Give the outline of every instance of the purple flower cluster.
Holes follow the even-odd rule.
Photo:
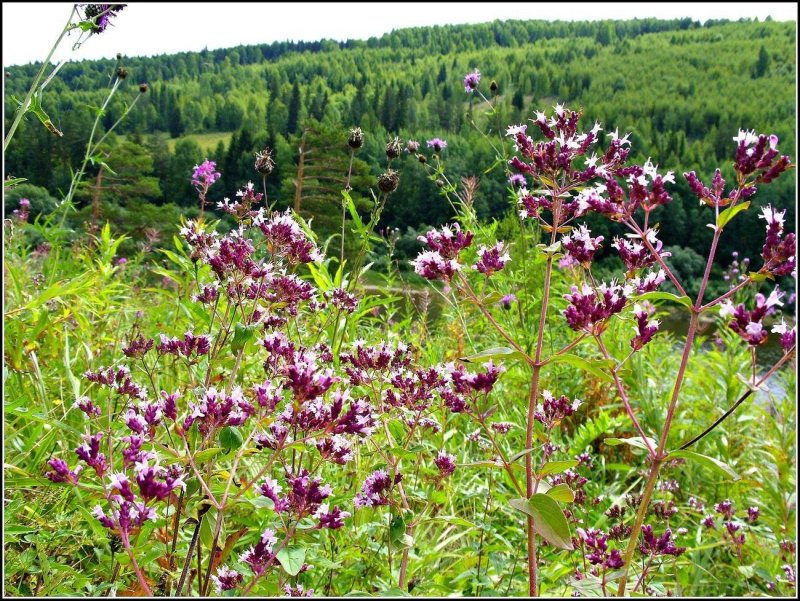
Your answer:
[[[254,184],[249,181],[244,190],[238,190],[236,194],[238,200],[231,202],[230,198],[225,197],[222,202],[217,202],[217,207],[223,211],[233,216],[238,221],[242,221],[243,219],[256,217],[259,213],[253,210],[253,205],[263,200],[263,194],[259,193],[254,190]]]
[[[658,320],[649,320],[650,313],[639,304],[635,304],[633,310],[633,314],[637,322],[635,328],[636,332],[636,336],[631,340],[630,344],[633,349],[638,351],[651,341],[656,332],[658,331],[660,323]]]
[[[212,575],[211,579],[218,594],[234,589],[243,582],[243,575],[225,565],[224,565],[218,569],[216,575]]]
[[[468,73],[464,78],[464,84],[465,92],[470,93],[477,89],[479,84],[481,75],[477,67],[472,73]]]
[[[277,540],[274,530],[270,529],[265,529],[256,545],[252,546],[240,556],[240,561],[249,565],[252,571],[256,576],[260,576],[269,566],[273,564],[276,558],[272,551]]]
[[[623,566],[623,559],[618,549],[608,550],[608,535],[601,530],[592,528],[586,530],[583,528],[576,528],[577,536],[576,541],[584,550],[584,555],[591,565],[596,566],[604,570],[613,569],[617,569]]]
[[[433,149],[435,153],[440,153],[443,149],[447,147],[447,142],[444,140],[437,137],[427,141],[427,146]]]
[[[434,460],[434,462],[442,477],[446,477],[452,475],[456,468],[456,457],[447,453],[443,450],[441,450]]]
[[[604,157],[598,157],[594,154],[585,161],[586,169],[580,169],[573,165],[577,158],[586,156],[590,148],[597,142],[599,133],[602,129],[597,122],[589,132],[578,133],[577,126],[581,113],[567,109],[559,104],[554,107],[555,113],[549,120],[543,112],[537,112],[534,122],[545,138],[543,142],[534,143],[531,137],[527,135],[527,126],[523,125],[509,127],[506,134],[514,140],[516,150],[521,156],[514,156],[510,162],[511,167],[521,174],[529,174],[536,178],[542,175],[554,180],[553,176],[562,172],[572,181],[587,181],[594,177],[609,175],[616,172],[625,161],[629,150],[623,147],[629,143],[627,138],[620,140],[615,134],[611,134],[612,140]]]
[[[197,421],[199,432],[205,436],[216,429],[226,426],[238,426],[244,424],[250,416],[256,412],[254,406],[244,398],[241,387],[235,387],[229,395],[212,387],[202,391],[202,396],[198,396],[198,403],[188,402],[190,412],[183,422],[183,430],[187,431]]]
[[[649,267],[655,263],[656,259],[644,243],[636,242],[635,239],[642,237],[632,234],[628,234],[629,240],[615,238],[612,244],[613,248],[617,249],[619,254],[629,273],[633,273],[637,270]],[[646,239],[661,258],[665,258],[672,255],[668,252],[662,252],[662,242],[656,238],[656,234],[655,230],[651,229],[646,232]]]
[[[147,396],[146,391],[139,385],[132,380],[129,369],[123,366],[115,369],[113,367],[101,368],[96,372],[89,370],[84,373],[84,377],[90,381],[109,388],[117,394],[135,399],[146,400]]]
[[[21,222],[27,222],[29,218],[30,200],[26,198],[21,198],[19,201],[19,208],[14,210],[12,213],[13,216]]]
[[[160,355],[171,354],[176,356],[181,355],[188,358],[194,354],[197,357],[208,354],[211,342],[210,336],[206,335],[195,336],[191,331],[185,332],[183,340],[176,338],[169,338],[163,334],[160,335],[160,344],[157,345],[156,350]],[[134,348],[134,353],[139,353],[142,346]],[[152,348],[153,342],[151,339],[146,349]]]
[[[546,429],[550,430],[559,422],[565,418],[574,414],[583,402],[578,399],[571,400],[565,395],[561,395],[557,400],[548,389],[542,392],[543,401],[540,408],[538,408],[534,415],[534,419],[544,425]]]
[[[83,466],[77,466],[75,470],[70,470],[68,465],[63,459],[55,458],[51,458],[47,463],[51,469],[44,476],[54,483],[63,483],[76,484]]]
[[[195,165],[191,180],[193,185],[204,193],[221,177],[220,173],[216,171],[216,163],[207,159],[201,165]]]
[[[431,230],[424,236],[419,236],[418,240],[426,244],[430,250],[421,253],[416,260],[411,262],[418,274],[427,279],[435,280],[440,279],[449,281],[456,272],[461,270],[462,266],[457,260],[460,252],[471,245],[473,237],[471,232],[462,232],[458,223],[446,225],[439,230]]]
[[[780,156],[777,146],[779,138],[775,135],[767,136],[763,134],[758,135],[753,131],[739,130],[738,135],[732,139],[737,143],[734,168],[741,176],[748,176],[758,171],[759,173],[755,181],[768,184],[789,168],[790,162],[789,156]]]
[[[734,307],[731,301],[727,300],[720,304],[720,315],[724,318],[730,317],[734,318],[728,323],[729,327],[752,346],[757,346],[767,341],[768,333],[761,321],[777,306],[784,305],[780,300],[784,293],[776,287],[767,298],[758,292],[755,300],[756,304],[754,310],[748,311],[743,303]]]
[[[713,177],[711,190],[705,186],[694,171],[683,174],[688,183],[690,188],[700,201],[701,205],[705,204],[714,207],[724,207],[730,204],[736,197],[738,192],[745,197],[752,195],[756,191],[754,187],[745,188],[740,191],[736,189],[731,190],[726,198],[724,194],[725,181],[722,177],[721,172],[718,168]]]
[[[559,264],[563,267],[578,265],[589,268],[594,258],[595,253],[601,248],[601,243],[604,239],[604,236],[591,237],[591,232],[585,224],[571,230],[569,234],[562,237],[561,242],[565,253],[564,257]]]
[[[662,535],[656,537],[653,532],[652,526],[646,524],[642,529],[643,542],[640,543],[639,550],[645,555],[652,557],[664,555],[678,556],[682,554],[686,551],[686,547],[676,547],[673,540],[673,535],[671,529],[667,528]]]
[[[477,262],[473,265],[473,269],[483,274],[487,277],[491,277],[494,273],[503,269],[507,263],[511,260],[510,255],[506,249],[505,245],[502,241],[498,241],[493,247],[488,248],[482,245],[478,248],[477,253],[479,258]]]
[[[614,281],[609,285],[603,283],[595,290],[586,284],[583,284],[580,292],[576,286],[571,286],[572,294],[564,296],[570,304],[564,311],[564,315],[570,328],[576,331],[584,331],[590,334],[600,334],[605,327],[605,321],[613,315],[620,312],[625,307],[629,290],[618,285]]]
[[[302,263],[320,262],[323,258],[316,246],[308,239],[296,220],[292,216],[288,209],[285,213],[273,213],[268,219],[262,212],[252,221],[264,234],[269,252],[275,257],[283,258],[291,265]]]
[[[782,318],[781,323],[773,325],[772,332],[780,335],[780,343],[786,353],[796,344],[796,327],[789,327]]]
[[[393,479],[385,470],[381,469],[374,472],[367,477],[359,493],[355,496],[354,503],[356,508],[369,507],[374,507],[384,505],[388,505],[390,501],[388,496],[393,486],[401,480],[401,475],[397,474]]]
[[[767,235],[762,251],[762,256],[765,262],[763,269],[777,276],[785,276],[791,274],[796,278],[796,238],[794,233],[789,233],[782,239],[784,227],[784,216],[786,211],[776,211],[768,204],[759,216],[767,222]]]

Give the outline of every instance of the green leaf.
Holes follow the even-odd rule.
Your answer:
[[[305,547],[295,546],[289,546],[281,549],[277,554],[277,559],[289,575],[294,576],[298,574],[304,562],[306,553]]]
[[[401,542],[406,533],[406,525],[402,515],[397,515],[392,520],[390,524],[390,540],[393,545],[401,544]]]
[[[604,381],[613,382],[613,378],[609,372],[613,369],[613,361],[602,359],[589,360],[579,356],[566,353],[568,354],[554,355],[549,360],[550,363],[566,363],[587,372]]]
[[[534,522],[534,530],[551,544],[561,549],[572,550],[571,536],[568,523],[561,509],[555,500],[546,494],[536,493],[529,499],[518,498],[509,500],[509,504],[514,508],[532,517]]]
[[[717,228],[720,229],[724,228],[733,218],[741,212],[748,209],[750,205],[750,201],[748,201],[729,207],[720,213],[717,220]]]
[[[240,448],[243,443],[243,436],[241,432],[237,427],[229,426],[220,430],[219,437],[219,442],[226,453]]]
[[[231,349],[234,353],[238,353],[245,345],[248,342],[254,338],[257,324],[248,325],[244,325],[237,323],[235,327],[234,335],[231,342]]]
[[[605,444],[609,446],[618,446],[622,444],[626,444],[642,450],[649,451],[646,442],[639,436],[635,437],[627,438],[608,438],[604,439]],[[647,439],[652,447],[656,448],[658,444],[656,441],[648,437]]]
[[[265,508],[269,509],[274,510],[275,505],[273,500],[263,496],[259,496],[248,500],[250,503],[257,508]]]
[[[543,465],[538,472],[540,478],[547,475],[558,474],[574,467],[578,464],[578,460],[567,460],[565,461],[555,461],[549,462]]]
[[[685,458],[696,462],[712,470],[739,481],[740,477],[728,464],[714,458],[706,456],[696,452],[687,450],[677,450],[668,454],[667,459],[674,458]]]
[[[459,358],[459,360],[466,363],[482,362],[499,358],[524,358],[523,354],[513,349],[506,347],[493,347],[466,357]]]
[[[196,464],[204,463],[210,459],[221,453],[223,449],[219,447],[212,447],[199,452],[194,456],[194,460]]]
[[[4,187],[5,187],[9,188],[25,182],[25,181],[29,181],[25,178],[21,178],[17,177],[18,178],[13,178],[4,180]]]
[[[555,500],[565,503],[570,503],[574,501],[575,497],[574,493],[566,483],[561,483],[548,490],[545,494]]]
[[[650,301],[657,300],[667,300],[684,306],[690,309],[692,306],[692,300],[687,296],[678,296],[674,294],[666,292],[654,291],[639,295],[636,300],[646,300]]]
[[[530,448],[516,453],[507,460],[511,464],[518,460],[526,455],[527,455],[535,450],[534,448]]]
[[[768,279],[774,280],[774,276],[770,273],[748,272],[748,276],[752,281],[757,283],[765,281]]]

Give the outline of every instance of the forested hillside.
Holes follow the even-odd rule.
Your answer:
[[[91,177],[80,198],[86,205],[100,190],[103,217],[139,236],[156,216],[176,207],[148,208],[170,202],[191,212],[198,198],[189,181],[190,169],[207,157],[218,162],[223,178],[210,194],[214,201],[259,177],[252,168],[254,153],[266,145],[276,150],[276,169],[266,181],[270,199],[285,207],[294,202],[299,146],[341,185],[319,186],[314,201],[300,207],[309,217],[315,214],[324,234],[334,233],[337,219],[324,219],[340,211],[340,191],[346,175],[333,166],[348,158],[347,130],[359,125],[367,135],[364,148],[357,154],[355,192],[368,199],[368,188],[385,165],[384,146],[391,136],[422,141],[438,136],[449,142],[442,158],[451,177],[476,174],[482,179],[475,199],[479,217],[501,217],[509,208],[508,174],[501,161],[490,173],[480,173],[479,166],[493,163],[505,126],[523,122],[558,102],[585,110],[585,119],[602,121],[605,132],[631,132],[632,148],[678,175],[666,243],[683,249],[687,266],[705,248],[711,235],[680,173],[691,170],[706,178],[729,154],[730,143],[740,128],[776,132],[784,149],[795,144],[795,23],[713,21],[702,26],[688,19],[669,21],[649,20],[582,22],[505,21],[487,24],[406,29],[363,41],[270,44],[148,58],[125,57],[122,62],[130,75],[103,117],[109,128],[138,93],[138,82],[148,82],[149,90],[117,129],[125,135],[114,138],[105,181]],[[43,104],[64,137],[56,137],[33,121],[25,123],[6,156],[6,173],[23,174],[57,199],[83,155],[86,136],[114,72],[115,60],[74,62],[64,66],[47,89]],[[450,211],[413,157],[403,154],[400,188],[383,214],[382,226],[401,229],[398,249],[413,254],[417,229],[446,221]],[[736,229],[719,255],[723,264],[734,249],[749,255],[759,254],[762,225],[753,212],[731,226]],[[23,95],[38,65],[6,68],[6,117],[10,120],[14,107],[11,97]],[[463,93],[462,78],[476,67],[483,76],[481,89],[497,108],[493,115],[477,97]],[[794,220],[794,185],[791,177],[774,185],[772,204],[788,208],[787,220]],[[210,152],[199,147],[190,134],[228,132],[231,138]],[[24,185],[8,197],[29,196],[44,207],[51,202],[44,193]],[[593,224],[608,237],[608,224]]]

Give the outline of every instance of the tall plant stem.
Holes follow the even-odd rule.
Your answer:
[[[123,531],[121,534],[122,543],[129,558],[139,581],[139,583],[146,595],[152,597],[153,595],[151,590],[133,554],[127,532]]]
[[[717,228],[715,231],[704,274],[696,300],[691,310],[691,315],[685,344],[658,446],[649,471],[648,478],[638,510],[625,554],[617,595],[624,596],[630,567],[637,544],[642,525],[648,508],[649,502],[665,456],[664,452],[685,376],[689,357],[691,353],[702,307],[702,302],[708,282],[722,229]],[[650,247],[653,254],[658,257],[658,252]]]
[[[73,14],[77,8],[73,4],[68,21],[58,38],[45,59],[35,77],[33,82],[24,99],[21,105],[17,110],[13,121],[4,140],[4,153],[9,145],[21,120],[24,115],[34,93],[46,70],[55,51],[66,34],[72,29],[71,25]]]
[[[542,354],[547,311],[549,302],[553,262],[553,255],[549,254],[546,263],[544,285],[532,374],[527,415],[526,442],[526,449],[532,449],[535,420],[534,416],[537,405],[539,391]],[[528,515],[526,524],[527,538],[529,581],[529,596],[537,596],[537,565],[535,531],[533,518]],[[532,453],[527,453],[525,460],[526,482],[526,492],[529,499],[534,493],[535,481],[534,477]],[[554,203],[553,220],[550,245],[554,244],[556,240],[560,208],[558,202]],[[552,197],[558,199],[559,195],[554,193]]]

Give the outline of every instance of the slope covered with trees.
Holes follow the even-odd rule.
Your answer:
[[[268,44],[147,58],[124,58],[130,76],[127,95],[118,94],[103,116],[106,127],[114,123],[135,94],[137,81],[148,81],[151,89],[122,124],[124,151],[110,153],[114,171],[138,169],[143,181],[141,190],[130,184],[126,193],[102,192],[102,201],[124,207],[125,202],[172,203],[190,212],[198,201],[188,181],[190,169],[208,155],[184,135],[208,132],[233,132],[229,145],[220,144],[208,158],[217,161],[224,178],[210,195],[216,201],[259,176],[252,170],[253,154],[266,145],[276,149],[276,168],[267,181],[269,197],[285,207],[293,203],[300,144],[306,130],[340,132],[359,125],[368,136],[358,156],[366,169],[357,191],[366,196],[385,162],[383,147],[391,136],[422,141],[437,136],[449,141],[443,159],[450,174],[481,176],[475,200],[479,217],[500,217],[510,209],[507,176],[502,163],[489,173],[478,173],[478,166],[491,164],[501,144],[502,127],[530,119],[532,108],[544,109],[558,102],[585,109],[587,119],[602,120],[606,131],[631,132],[632,145],[642,156],[678,174],[666,243],[683,251],[687,262],[707,245],[711,235],[680,174],[691,169],[708,178],[715,165],[725,161],[731,141],[740,128],[776,132],[784,148],[794,146],[796,46],[795,23],[709,21],[703,26],[688,19],[668,21],[648,20],[581,22],[505,21],[485,24],[405,29],[364,41]],[[34,123],[25,124],[6,156],[7,173],[22,173],[57,198],[82,158],[84,139],[116,65],[113,60],[76,62],[65,65],[48,88],[44,103],[64,138],[57,138]],[[449,207],[436,200],[436,188],[406,155],[399,190],[383,214],[382,227],[398,228],[410,243],[423,225],[437,225],[450,217]],[[733,225],[737,230],[719,256],[726,259],[733,250],[755,256],[763,224],[752,214]],[[341,200],[333,185],[303,208],[308,216],[316,215],[324,236],[334,233]],[[497,83],[493,113],[460,90],[462,77],[478,67],[488,97],[490,79]],[[7,67],[6,116],[13,114],[12,96],[21,96],[38,66]],[[772,204],[789,210],[786,219],[794,219],[794,184],[789,177],[774,186]],[[348,157],[345,135],[338,134],[315,152]],[[607,224],[593,224],[608,239],[613,233]],[[171,153],[164,139],[179,138]],[[87,205],[94,193],[83,194]]]

